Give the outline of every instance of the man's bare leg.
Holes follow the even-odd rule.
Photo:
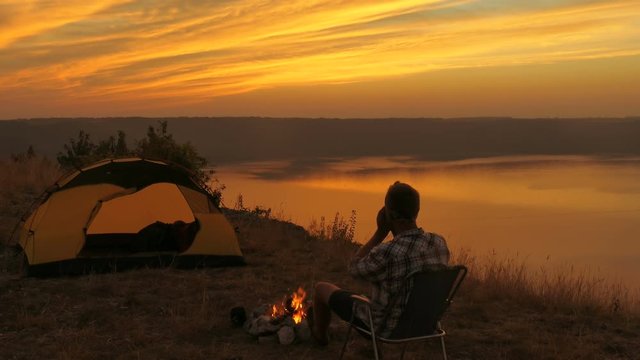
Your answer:
[[[313,303],[313,318],[311,330],[313,337],[321,344],[328,344],[328,329],[331,319],[331,310],[329,306],[329,299],[332,294],[341,288],[327,282],[316,282]]]

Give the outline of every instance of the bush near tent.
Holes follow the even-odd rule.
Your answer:
[[[206,186],[202,184],[186,169],[161,161],[138,158],[104,160],[85,167],[61,178],[45,192],[31,214],[20,223],[19,244],[24,251],[29,273],[45,275],[57,273],[80,272],[103,268],[126,267],[141,263],[150,264],[173,264],[181,266],[218,265],[236,265],[244,262],[234,229],[217,207],[216,200]]]

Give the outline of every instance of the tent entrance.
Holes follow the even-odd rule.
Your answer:
[[[187,223],[179,221],[170,224],[159,222],[151,224],[144,228],[140,232],[133,234],[122,233],[106,234],[87,234],[86,238],[85,245],[79,256],[84,257],[115,256],[121,257],[131,255],[177,254],[183,252],[190,247],[199,228],[199,224],[196,222]]]
[[[89,256],[110,255],[125,256],[129,254],[170,252],[175,253],[184,251],[192,242],[198,227],[190,207],[182,193],[175,184],[165,183],[159,183],[151,185],[133,193],[129,193],[99,203],[94,211],[94,215],[90,221],[87,228],[84,247],[79,256]]]

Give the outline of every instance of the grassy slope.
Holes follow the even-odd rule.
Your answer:
[[[42,279],[20,278],[9,272],[0,273],[0,359],[21,359],[42,358],[65,359],[159,358],[174,359],[336,359],[346,330],[345,324],[335,321],[332,327],[332,342],[328,348],[320,348],[308,343],[283,346],[276,344],[258,344],[256,340],[230,325],[229,309],[240,305],[250,309],[258,305],[277,301],[300,285],[309,290],[315,281],[326,280],[367,293],[366,284],[358,283],[348,277],[344,271],[354,245],[318,240],[294,224],[247,215],[235,215],[230,219],[240,229],[239,238],[249,266],[195,270],[151,269],[67,278]],[[457,299],[442,323],[451,335],[447,339],[450,356],[455,359],[497,359],[562,358],[573,359],[636,358],[640,352],[640,318],[625,312],[613,313],[602,307],[558,305],[559,301],[547,301],[527,296],[472,273],[461,289]],[[15,222],[16,204],[6,201],[6,187],[0,207],[3,232]],[[354,338],[347,359],[367,359],[371,357],[369,344],[363,339]],[[410,346],[407,358],[413,359],[426,350],[432,358],[438,358],[435,344]],[[393,359],[393,349],[385,348],[386,355]],[[8,263],[5,250],[2,263]]]

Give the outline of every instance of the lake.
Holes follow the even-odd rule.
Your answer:
[[[517,257],[534,266],[545,264],[552,266],[572,265],[640,288],[640,158],[598,158],[578,156],[526,156],[485,158],[443,162],[420,161],[409,157],[326,158],[303,161],[268,161],[227,165],[216,168],[216,176],[225,186],[223,203],[234,208],[241,193],[245,207],[261,206],[270,209],[279,217],[307,227],[324,216],[329,223],[338,211],[346,220],[355,210],[357,222],[355,236],[356,241],[365,242],[375,230],[375,217],[383,202],[387,187],[397,180],[409,183],[421,193],[421,211],[417,223],[426,230],[439,233],[446,238],[451,249],[469,249],[478,255],[496,252],[502,256]]]

